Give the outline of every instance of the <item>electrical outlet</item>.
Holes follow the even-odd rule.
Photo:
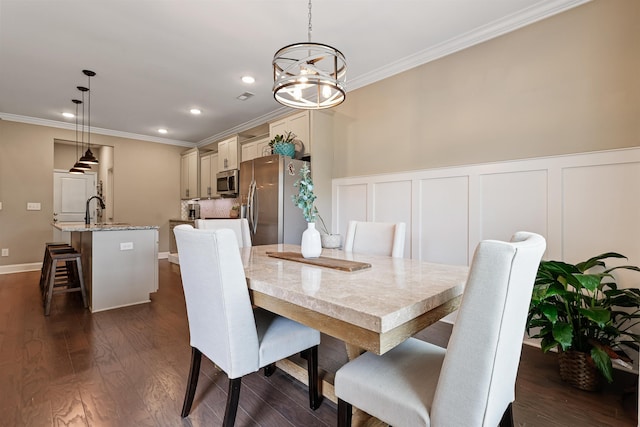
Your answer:
[[[133,242],[124,242],[120,243],[120,249],[121,251],[128,250],[133,250],[134,247]]]
[[[29,202],[27,204],[27,210],[36,211],[42,210],[41,209],[41,203]]]
[[[2,210],[2,202],[0,202],[0,210]]]
[[[9,255],[9,249],[7,248],[3,248],[1,251],[1,256],[4,257],[8,257]]]

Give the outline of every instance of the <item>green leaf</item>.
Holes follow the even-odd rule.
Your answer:
[[[598,347],[593,347],[590,354],[597,368],[603,375],[607,380],[610,384],[613,381],[612,374],[613,369],[612,364],[610,357],[607,352],[602,349]]]
[[[604,262],[601,261],[608,258],[622,258],[626,259],[627,257],[618,253],[612,252],[607,252],[591,258],[586,261],[576,264],[576,267],[582,272],[583,272],[595,266],[604,266]]]
[[[547,319],[553,323],[557,322],[558,316],[558,310],[556,306],[549,304],[541,304],[540,307],[541,312],[542,312]]]
[[[596,290],[599,286],[602,277],[600,275],[592,274],[579,274],[574,276],[576,280],[580,282],[581,287],[583,287],[592,292]]]
[[[597,308],[589,309],[582,308],[578,309],[579,313],[586,317],[590,320],[594,322],[602,329],[609,320],[610,320],[611,316],[611,310],[602,308]]]
[[[573,328],[570,324],[563,322],[558,322],[554,324],[552,332],[553,337],[562,348],[564,350],[568,349],[571,347],[573,336]]]

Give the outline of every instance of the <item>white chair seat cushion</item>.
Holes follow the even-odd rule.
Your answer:
[[[395,427],[408,426],[430,426],[429,414],[446,349],[413,338],[409,339],[381,356],[368,352],[349,362],[338,370],[335,377],[335,393],[337,397]]]
[[[260,368],[290,356],[300,351],[320,344],[320,332],[287,318],[282,317],[268,311],[257,308],[254,311],[259,344],[259,366]]]

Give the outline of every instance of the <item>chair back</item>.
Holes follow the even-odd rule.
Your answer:
[[[507,407],[515,398],[515,382],[522,347],[527,315],[537,270],[546,245],[543,237],[532,233],[518,232],[513,237],[511,243],[488,240],[483,241],[476,248],[460,308],[452,332],[436,390],[431,411],[432,426],[458,425],[463,426],[494,426],[498,425]]]
[[[216,230],[225,228],[226,229],[231,229],[236,234],[238,246],[241,247],[251,247],[252,245],[249,226],[246,218],[242,218],[238,219],[195,219],[195,228],[200,229]]]
[[[355,221],[349,221],[343,249],[348,252],[354,252],[366,254],[391,256],[397,258],[402,258],[404,253],[405,231],[405,222],[395,223],[373,222]]]
[[[180,269],[185,297],[189,326],[191,346],[197,348],[222,369],[231,378],[237,378],[259,369],[258,337],[247,284],[236,236],[230,229],[212,230],[195,229],[186,223],[174,228],[180,263]]]

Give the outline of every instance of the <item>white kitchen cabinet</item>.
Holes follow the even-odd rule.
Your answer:
[[[256,141],[257,155],[257,157],[261,157],[266,155],[270,155],[271,153],[269,145],[270,139],[269,137]]]
[[[328,145],[332,144],[333,131],[332,112],[328,112],[315,110],[306,110],[288,116],[275,121],[269,124],[269,133],[271,138],[278,134],[284,134],[289,131],[293,132],[298,140],[303,144],[303,152],[296,157],[311,155],[315,149],[322,150]]]
[[[199,161],[197,149],[192,149],[182,154],[181,161],[181,178],[180,183],[181,195],[181,199],[189,199],[198,197],[199,171]]]
[[[218,145],[218,171],[225,171],[227,170],[238,169],[239,165],[238,161],[240,157],[238,135],[219,142]]]
[[[258,157],[257,149],[257,145],[255,141],[251,143],[244,144],[242,145],[241,154],[241,161],[245,161],[254,159],[254,158]]]
[[[270,140],[269,136],[261,139],[246,143],[242,145],[241,154],[241,161],[251,160],[257,157],[262,157],[271,153],[267,149],[269,145]]]
[[[212,153],[202,156],[200,159],[200,198],[213,198],[217,197],[216,186],[216,176],[218,168],[218,153]]]

